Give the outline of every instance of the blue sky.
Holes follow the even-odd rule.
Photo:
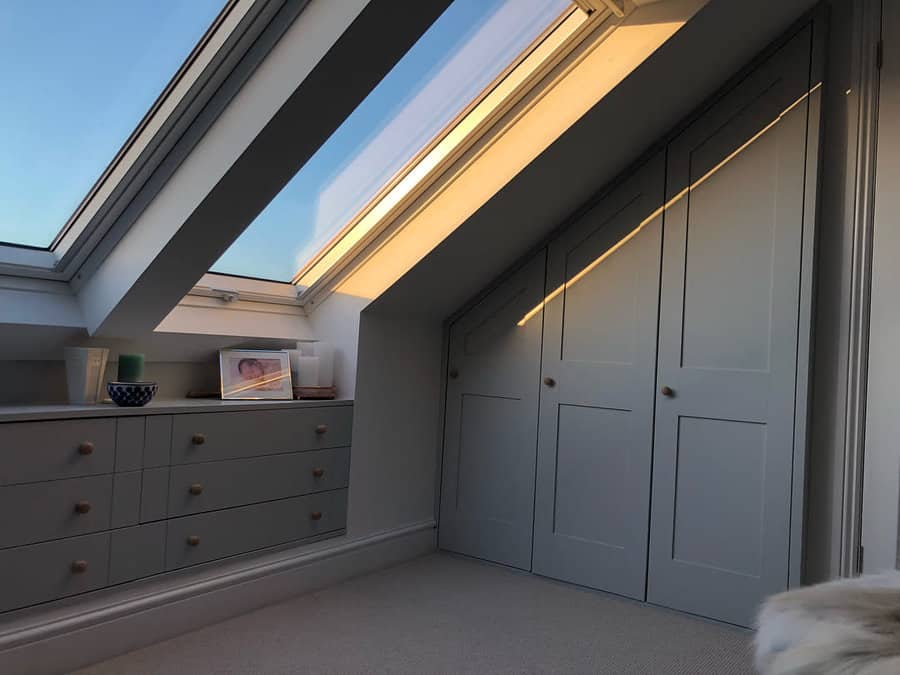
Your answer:
[[[225,0],[1,0],[0,5],[0,69],[3,85],[3,102],[0,109],[0,241],[47,247],[219,12]],[[565,0],[455,0],[450,7],[212,268],[216,271],[282,280],[290,279],[304,250],[316,245],[328,228],[337,229],[372,197],[372,193],[457,114],[566,4]],[[469,74],[457,68],[457,99],[436,102],[427,116],[412,120],[402,147],[392,148],[362,185],[354,183],[339,195],[340,206],[324,214],[320,195],[385,128],[458,55],[487,20],[504,10],[512,16],[528,15],[495,39],[487,60]]]
[[[223,7],[224,0],[3,0],[0,4],[0,81],[3,87],[0,126],[0,241],[47,247]]]

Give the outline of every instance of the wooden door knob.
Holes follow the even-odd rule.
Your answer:
[[[198,546],[200,542],[200,537],[196,535],[192,535],[187,538],[187,541],[188,545],[193,546]]]
[[[453,379],[457,379],[459,376],[459,371],[455,368],[451,368],[448,373],[450,378]]]
[[[664,396],[669,397],[674,397],[675,393],[674,389],[668,386],[664,386],[661,388],[661,392]]]
[[[204,489],[202,484],[198,483],[195,483],[189,486],[189,494],[196,496],[202,494]]]
[[[92,508],[90,502],[86,501],[80,501],[75,504],[74,509],[76,513],[81,514],[86,514],[90,512]]]
[[[317,467],[312,470],[312,473],[313,477],[317,478],[321,478],[324,474],[325,472],[324,468],[318,467]]]
[[[543,381],[546,386],[551,387],[555,387],[556,383],[555,379],[551,377],[545,377]]]
[[[325,434],[328,430],[328,426],[325,424],[318,424],[315,430],[316,434],[320,434],[318,435]]]
[[[192,436],[191,443],[198,446],[204,444],[206,440],[206,436],[201,433],[197,433]]]
[[[71,563],[71,571],[74,573],[82,573],[88,570],[88,562],[85,560],[77,560]]]
[[[77,449],[79,454],[83,456],[91,455],[94,451],[95,447],[93,442],[88,441],[84,441],[78,445]]]
[[[312,511],[310,515],[311,519],[317,521],[321,519],[323,515],[321,511]]]

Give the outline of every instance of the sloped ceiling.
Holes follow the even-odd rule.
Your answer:
[[[595,193],[648,151],[674,127],[815,4],[810,0],[712,0],[681,30],[446,239],[374,302],[368,311],[440,319],[448,317],[539,244]]]

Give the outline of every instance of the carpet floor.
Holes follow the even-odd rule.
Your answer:
[[[174,674],[265,675],[304,673],[558,673],[714,675],[752,675],[750,650],[751,632],[480,562],[444,554],[433,554],[278,604],[79,670],[76,675],[170,675]]]

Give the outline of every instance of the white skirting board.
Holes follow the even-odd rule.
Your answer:
[[[431,552],[436,549],[434,521],[426,521],[352,540],[339,540],[311,551],[303,549],[283,551],[218,570],[212,568],[194,577],[144,586],[137,590],[123,588],[120,592],[69,604],[63,609],[50,609],[0,627],[0,673],[40,675],[66,672],[224,620],[237,615]]]

